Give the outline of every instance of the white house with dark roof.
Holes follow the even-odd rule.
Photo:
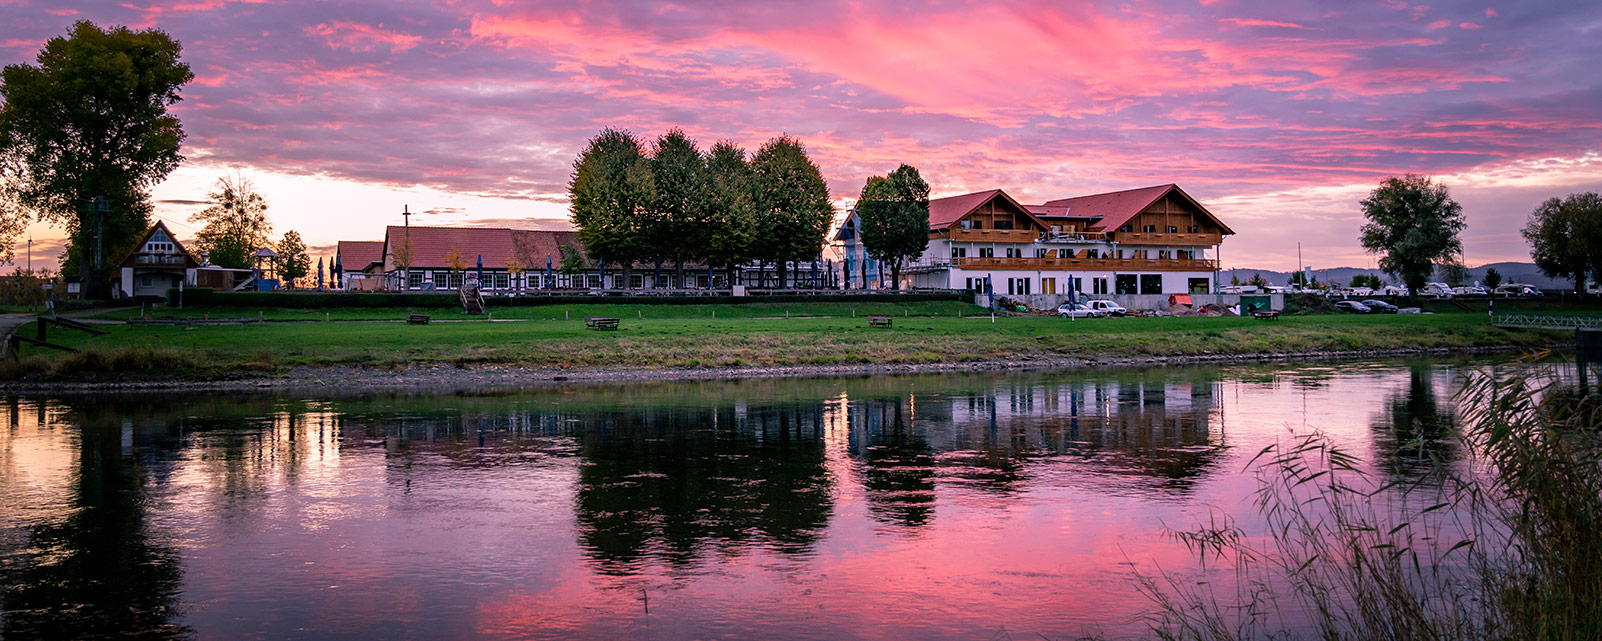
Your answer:
[[[1089,295],[1209,293],[1215,289],[1218,249],[1224,236],[1235,233],[1197,201],[1173,184],[1049,201],[1041,205],[1023,205],[999,189],[930,200],[930,242],[924,254],[902,269],[902,287],[984,291],[987,281],[995,294],[1019,295],[1067,293],[1074,282],[1078,291]],[[834,243],[848,265],[871,265],[856,238],[853,211],[835,234]],[[862,274],[852,274],[853,285],[862,283]]]
[[[183,285],[194,286],[196,282],[196,270],[201,266],[162,222],[158,221],[119,264],[119,289],[123,297],[165,297],[170,289]]]

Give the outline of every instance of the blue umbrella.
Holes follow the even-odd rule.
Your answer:
[[[1076,304],[1076,279],[1070,275],[1067,279],[1069,288],[1068,295],[1068,300],[1070,304]]]
[[[483,273],[483,263],[482,256],[480,253],[477,257],[477,280],[480,286],[483,287],[484,278]]]
[[[985,292],[988,296],[991,309],[995,310],[995,299],[993,295],[992,280],[990,275],[986,275],[985,280]]]
[[[549,288],[552,282],[551,272],[552,270],[552,256],[548,252],[547,259],[547,266],[545,284],[545,288]]]

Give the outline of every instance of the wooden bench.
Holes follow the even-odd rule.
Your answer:
[[[1277,320],[1280,314],[1276,311],[1262,310],[1253,312],[1254,317],[1259,320]]]
[[[429,323],[430,319],[429,315],[417,314],[408,314],[405,321],[409,324],[416,324],[425,325]]]
[[[602,317],[586,317],[585,322],[586,326],[595,329],[605,329],[614,330],[618,329],[620,319],[616,318]]]
[[[892,327],[892,318],[883,316],[868,316],[869,327]]]

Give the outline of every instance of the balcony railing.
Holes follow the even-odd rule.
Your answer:
[[[1018,270],[1106,270],[1129,271],[1214,271],[1218,269],[1216,260],[1210,259],[1101,258],[1068,258],[1046,257],[1040,258],[1024,257],[1016,258],[994,257],[961,257],[923,262],[913,266],[925,269],[935,269],[954,267],[965,269]]]
[[[1080,231],[1076,232],[1048,232],[1040,237],[1041,242],[1107,242],[1109,238],[1108,232],[1097,232]]]
[[[997,242],[1020,243],[1032,243],[1039,239],[1040,235],[1036,230],[1006,230],[988,229],[984,230],[954,229],[949,231],[949,239],[954,242]]]
[[[1222,234],[1217,232],[1203,233],[1127,232],[1118,232],[1113,239],[1122,244],[1164,245],[1205,246],[1219,245],[1222,239]]]
[[[180,267],[186,265],[186,257],[181,254],[134,254],[133,261],[135,265],[144,266],[176,266]]]

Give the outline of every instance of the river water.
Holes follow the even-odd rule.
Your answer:
[[[1187,549],[1164,533],[1225,513],[1249,520],[1256,479],[1242,468],[1264,447],[1316,429],[1369,462],[1375,475],[1416,475],[1436,460],[1457,461],[1451,397],[1461,363],[1380,361],[1075,372],[579,385],[511,390],[9,397],[0,413],[0,638],[395,639],[1067,639],[1094,632],[1113,639],[1140,635],[1149,603],[1134,590],[1132,571],[1204,575]]]

